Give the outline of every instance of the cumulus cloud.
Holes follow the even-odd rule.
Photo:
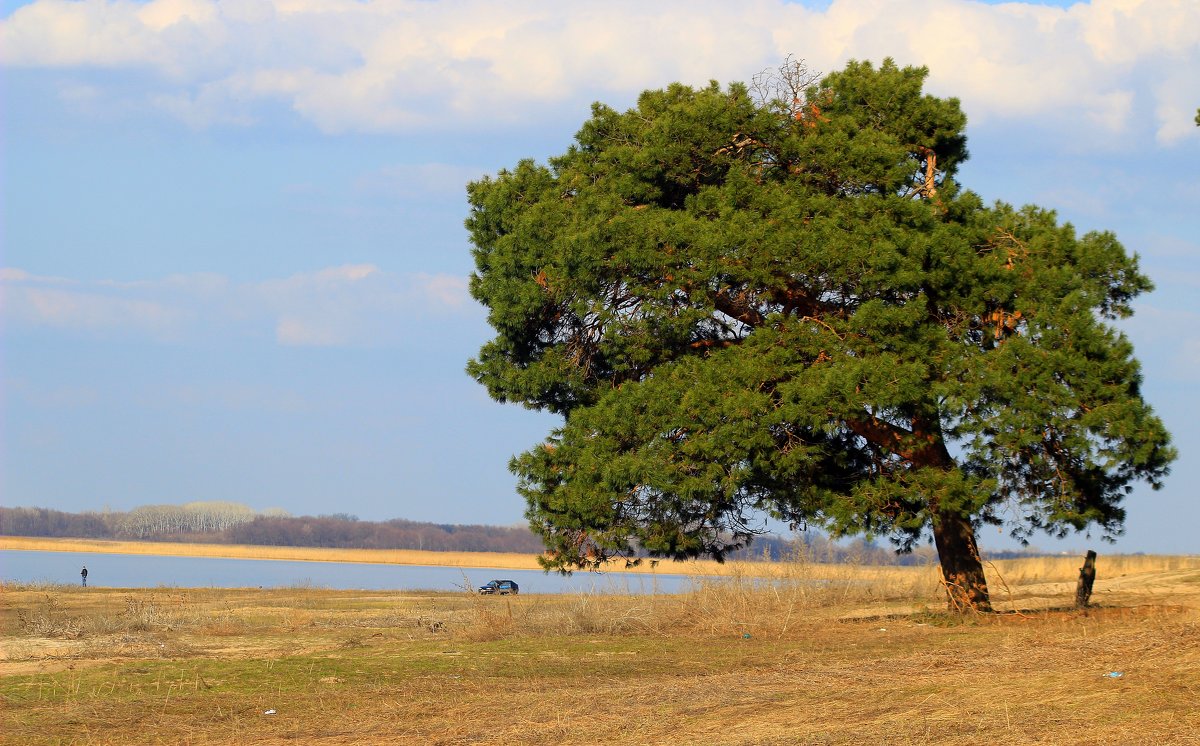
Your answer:
[[[23,333],[51,329],[96,335],[148,337],[159,340],[173,340],[208,334],[272,335],[278,344],[288,346],[383,346],[403,343],[407,331],[430,318],[464,313],[469,307],[466,278],[448,275],[391,273],[369,264],[334,267],[256,282],[236,283],[223,276],[210,273],[175,275],[150,281],[83,281],[34,275],[17,268],[0,268],[0,286],[3,290],[5,318],[12,329]]]
[[[833,70],[850,57],[877,60],[888,54],[904,64],[928,64],[934,91],[960,96],[973,119],[1034,118],[1085,126],[1104,135],[1120,134],[1140,120],[1167,147],[1193,134],[1189,113],[1200,98],[1200,79],[1190,73],[1200,66],[1200,4],[1190,0],[1094,0],[1060,8],[1020,2],[991,5],[965,0],[834,0],[823,11],[780,0],[752,0],[742,3],[691,0],[582,2],[451,0],[435,3],[344,0],[151,0],[37,0],[12,12],[0,25],[0,60],[11,67],[133,69],[157,73],[157,87],[145,99],[197,127],[252,123],[263,103],[281,103],[326,132],[398,132],[490,128],[505,122],[528,123],[552,106],[595,99],[627,100],[639,90],[673,80],[743,79],[795,52],[816,69]]]

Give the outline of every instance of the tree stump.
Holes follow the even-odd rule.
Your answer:
[[[1095,561],[1098,554],[1090,549],[1087,553],[1084,564],[1080,569],[1080,575],[1077,583],[1075,604],[1077,608],[1085,608],[1089,606],[1089,602],[1092,591],[1096,573],[1095,568]]]

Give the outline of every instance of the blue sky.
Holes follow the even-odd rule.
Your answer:
[[[793,52],[816,70],[833,71],[851,57],[929,65],[931,92],[959,96],[968,115],[971,154],[960,178],[986,198],[1050,206],[1081,229],[1113,229],[1159,286],[1125,326],[1144,365],[1147,395],[1171,429],[1182,456],[1163,491],[1135,491],[1120,551],[1197,552],[1200,427],[1200,180],[1200,131],[1192,122],[1200,98],[1200,5],[1192,0],[1096,0],[1090,3],[982,3],[951,0],[787,2],[360,2],[348,0],[157,0],[146,2],[40,0],[0,5],[2,165],[3,504],[78,510],[212,499],[291,511],[452,522],[518,523],[524,507],[505,464],[555,425],[551,416],[493,403],[462,369],[489,335],[483,311],[465,293],[472,266],[464,229],[464,182],[529,157],[541,159],[565,149],[594,99],[627,107],[640,90],[669,83],[744,80]],[[984,532],[984,546],[1008,546],[1002,536]],[[1095,544],[1079,536],[1063,548]]]

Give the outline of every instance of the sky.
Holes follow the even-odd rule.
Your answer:
[[[1200,1],[1184,0],[998,3],[940,0],[502,2],[497,0],[34,0],[0,0],[0,366],[0,503],[75,511],[204,500],[234,500],[255,508],[453,523],[520,524],[524,507],[506,462],[542,439],[557,422],[549,415],[493,402],[463,369],[490,335],[485,313],[466,293],[472,262],[465,229],[465,183],[529,157],[542,160],[567,149],[594,100],[627,109],[640,91],[673,82],[745,81],[793,53],[815,71],[834,72],[852,58],[929,66],[928,92],[959,98],[967,115],[970,158],[959,179],[986,199],[1051,207],[1080,230],[1113,230],[1157,285],[1123,326],[1144,366],[1144,392],[1172,433],[1181,456],[1160,492],[1141,486],[1127,499],[1127,532],[1111,549],[1092,536],[1033,540],[1046,549],[1189,553],[1199,551],[1200,347],[1200,142]],[[989,527],[979,537],[985,549],[1013,545]]]

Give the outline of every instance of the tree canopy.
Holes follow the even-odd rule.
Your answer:
[[[1041,529],[1055,535],[1096,525],[1108,538],[1119,533],[1125,516],[1122,499],[1139,479],[1158,487],[1174,454],[1164,427],[1140,394],[1141,377],[1131,344],[1110,322],[1132,314],[1131,300],[1153,286],[1111,232],[1079,234],[1047,209],[986,203],[956,182],[957,167],[968,157],[960,102],[923,93],[927,69],[859,62],[819,79],[792,60],[748,85],[672,86],[643,93],[629,112],[597,104],[566,152],[543,165],[529,160],[469,185],[469,228],[477,268],[470,285],[496,332],[467,369],[495,398],[563,415],[563,425],[511,464],[528,505],[527,518],[548,546],[547,568],[589,567],[612,556],[717,557],[750,541],[765,516],[845,534],[888,536],[902,551],[933,535],[952,602],[987,608],[987,590],[973,532],[981,523],[1006,524],[1020,540]]]

